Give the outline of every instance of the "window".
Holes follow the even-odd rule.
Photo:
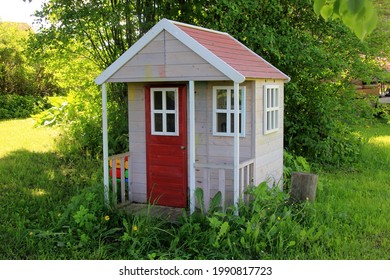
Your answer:
[[[151,94],[151,134],[154,135],[167,135],[174,136],[178,135],[179,130],[178,123],[178,88],[151,88]]]
[[[264,119],[264,133],[267,134],[273,132],[278,131],[279,127],[279,87],[275,85],[268,85],[264,86],[264,114],[265,112]]]
[[[220,136],[233,136],[235,131],[234,124],[234,87],[217,86],[213,88],[213,134]],[[245,87],[239,87],[239,128],[240,136],[245,136]]]

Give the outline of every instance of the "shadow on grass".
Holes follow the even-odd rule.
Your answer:
[[[101,179],[100,163],[95,160],[81,158],[73,160],[52,152],[40,153],[23,150],[17,150],[0,159],[0,221],[0,259],[17,259],[34,258],[35,254],[29,250],[34,249],[27,245],[29,235],[35,230],[44,230],[54,226],[64,208],[69,202],[70,198],[76,194],[78,190],[96,183]]]

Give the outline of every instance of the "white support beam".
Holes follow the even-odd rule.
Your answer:
[[[240,155],[239,146],[240,146],[239,142],[240,138],[239,123],[239,83],[235,82],[234,83],[234,171],[233,169],[234,174],[234,178],[233,185],[234,195],[233,199],[234,201],[234,205],[236,208],[235,212],[238,216],[239,191],[239,181]]]
[[[190,214],[194,213],[195,209],[195,154],[196,150],[195,143],[195,94],[194,81],[189,81],[189,180],[190,202]]]
[[[102,85],[102,123],[103,145],[103,161],[104,183],[104,197],[105,205],[109,207],[109,170],[108,149],[108,138],[107,117],[107,92],[106,85],[104,82]]]

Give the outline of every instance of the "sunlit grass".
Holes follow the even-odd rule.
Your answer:
[[[52,128],[47,128],[43,127],[39,128],[34,128],[34,119],[24,119],[22,120],[9,120],[0,122],[0,158],[1,158],[13,151],[22,150],[33,152],[47,152],[55,150],[55,138],[59,135],[59,131]]]
[[[390,146],[390,135],[388,136],[380,136],[374,137],[369,140],[369,143],[382,145],[389,146]]]
[[[48,248],[39,248],[29,243],[30,233],[39,230],[44,230],[53,225],[70,198],[79,190],[90,184],[96,184],[96,170],[100,170],[99,164],[95,161],[81,157],[75,161],[65,158],[56,148],[56,140],[60,132],[54,128],[36,128],[32,119],[0,121],[0,259],[9,258],[13,259],[40,258],[40,251],[44,251]]]
[[[323,258],[358,259],[388,259],[390,255],[390,221],[389,217],[390,209],[390,126],[385,124],[379,124],[369,127],[359,128],[359,132],[366,140],[362,150],[361,159],[358,166],[347,171],[332,171],[320,175],[320,189],[317,194],[318,198],[316,207],[318,212],[318,223],[322,223],[333,229],[334,233],[329,243],[331,250],[325,254]]]

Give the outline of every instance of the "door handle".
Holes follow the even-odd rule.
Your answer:
[[[180,147],[181,150],[185,150],[187,148],[184,146],[180,146]]]

